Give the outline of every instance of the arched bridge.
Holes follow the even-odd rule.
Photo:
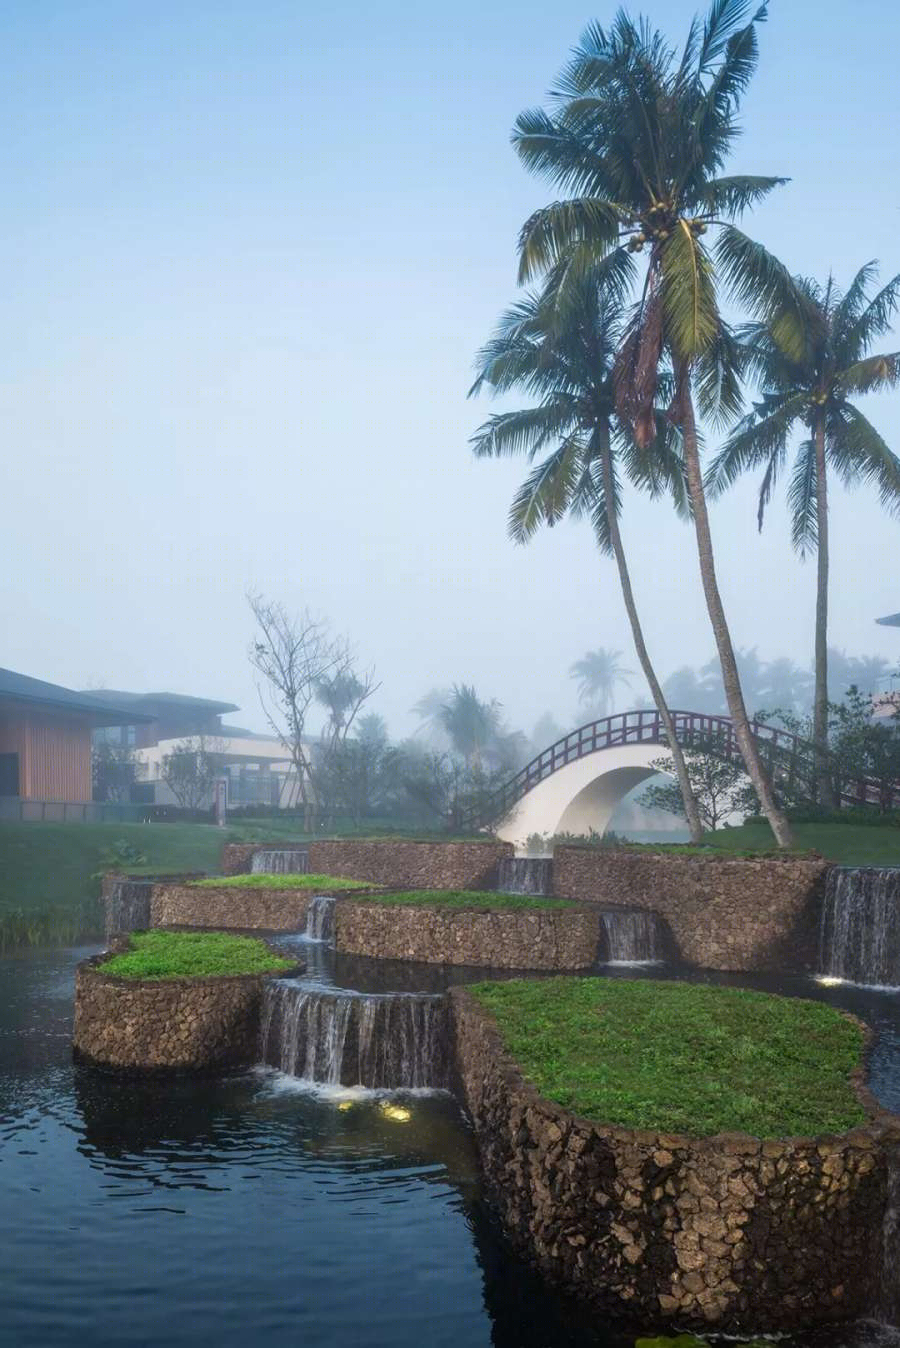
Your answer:
[[[665,754],[668,744],[662,721],[655,709],[620,713],[583,725],[547,748],[512,777],[479,808],[462,814],[462,826],[474,828],[492,825],[500,838],[521,844],[530,834],[604,832],[618,805],[629,792],[658,771],[651,764]],[[783,729],[753,721],[751,726],[764,766],[773,781],[791,794],[802,783],[812,799],[813,747],[807,741]],[[685,746],[714,743],[716,753],[737,762],[742,761],[730,717],[672,710],[677,740]],[[900,802],[900,782],[888,787],[889,800],[884,800],[884,788],[870,778],[846,784],[841,791],[841,804],[880,804],[890,808],[894,801]]]

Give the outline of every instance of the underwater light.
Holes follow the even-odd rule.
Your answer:
[[[337,1107],[340,1112],[346,1112],[350,1110],[354,1107],[354,1101],[348,1099],[344,1099],[339,1102]]]
[[[821,985],[828,987],[841,985],[845,981],[842,977],[834,975],[815,975],[815,981]]]
[[[408,1122],[412,1116],[412,1112],[409,1108],[386,1101],[380,1105],[380,1111],[384,1117],[396,1122]]]

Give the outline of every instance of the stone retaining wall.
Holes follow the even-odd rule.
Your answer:
[[[466,1106],[472,1118],[488,1196],[514,1246],[553,1283],[593,1303],[599,1311],[646,1324],[668,1319],[684,1327],[766,1332],[871,1314],[880,1293],[883,1221],[888,1201],[888,1153],[900,1150],[900,1119],[885,1114],[843,1136],[765,1141],[737,1134],[700,1139],[604,1126],[572,1115],[543,1097],[524,1079],[504,1048],[494,1023],[464,988],[451,991],[458,1073]]]
[[[229,1069],[249,1065],[257,1060],[260,1006],[264,975],[230,976],[160,980],[124,979],[102,973],[105,954],[80,964],[76,972],[73,1048],[76,1058],[108,1069],[150,1071],[200,1071]]]
[[[554,851],[553,886],[555,895],[610,907],[647,908],[667,920],[682,958],[699,966],[724,970],[802,969],[813,965],[827,862],[818,858],[723,858],[559,845]]]
[[[599,938],[599,915],[586,909],[540,909],[493,911],[455,910],[408,905],[358,902],[344,897],[335,906],[335,945],[336,951],[391,960],[512,969],[563,970],[587,968],[595,962]]]
[[[151,927],[181,926],[220,929],[284,931],[297,931],[304,928],[311,892],[302,888],[208,887],[166,884],[153,886],[150,903]]]
[[[370,881],[375,885],[403,888],[454,889],[487,889],[495,887],[500,859],[515,855],[511,843],[477,842],[435,842],[395,840],[322,839],[300,844],[308,849],[310,872]],[[248,872],[254,851],[296,847],[297,843],[268,844],[227,844],[223,851],[223,874],[229,875]]]

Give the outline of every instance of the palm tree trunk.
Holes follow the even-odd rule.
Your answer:
[[[704,832],[696,799],[691,786],[683,751],[677,739],[674,722],[647,650],[635,602],[615,508],[608,426],[600,430],[601,444],[601,459],[607,523],[611,544],[618,569],[622,593],[637,655],[663,725],[674,764],[692,842],[700,843]]]
[[[732,643],[716,576],[711,536],[700,462],[688,370],[683,367],[678,371],[677,401],[680,408],[686,476],[696,534],[701,575],[709,616],[717,644],[725,692],[736,739],[748,775],[779,846],[790,847],[793,840],[787,819],[777,805],[771,784],[765,772],[749,724]]]
[[[815,433],[817,540],[817,584],[815,638],[815,679],[813,725],[814,759],[814,783],[817,802],[832,809],[834,801],[828,762],[828,692],[827,647],[829,557],[827,488],[825,450],[825,417],[820,411],[816,416]]]

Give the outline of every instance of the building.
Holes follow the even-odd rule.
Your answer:
[[[97,729],[93,742],[128,751],[133,755],[134,779],[129,793],[132,804],[176,805],[180,803],[164,778],[164,759],[178,751],[206,751],[214,756],[228,782],[228,803],[233,806],[256,805],[286,808],[297,803],[296,781],[288,751],[278,738],[223,723],[222,715],[240,710],[235,704],[210,699],[166,692],[138,693],[107,689],[94,695],[134,710],[131,722]]]
[[[102,694],[82,693],[5,669],[0,669],[0,798],[8,801],[22,801],[84,804],[92,801],[92,735],[117,731],[127,723],[143,726],[148,718],[142,713],[124,709]]]

